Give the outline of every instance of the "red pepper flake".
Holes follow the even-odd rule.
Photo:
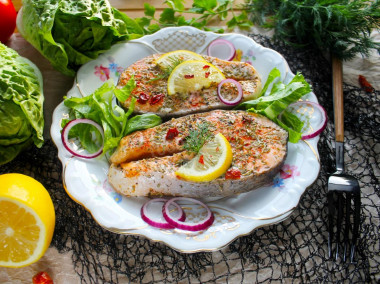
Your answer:
[[[178,128],[170,128],[167,132],[166,136],[166,140],[172,140],[176,137],[178,136],[179,132],[177,129]]]
[[[205,78],[208,78],[210,74],[210,72],[205,72]]]
[[[194,78],[194,74],[189,75],[191,74],[188,74],[184,75],[185,80],[186,79],[190,79]]]
[[[367,92],[369,92],[369,93],[374,91],[374,89],[372,85],[368,82],[365,76],[361,75],[359,75],[359,78],[358,78],[360,86]]]
[[[225,179],[239,179],[241,178],[241,174],[240,170],[236,169],[229,169],[225,174]]]
[[[137,103],[144,104],[149,100],[149,96],[146,94],[142,92],[141,92],[137,100],[139,102]]]
[[[53,282],[48,273],[46,272],[39,272],[32,278],[33,284],[53,284]]]
[[[204,64],[203,69],[207,69],[210,68],[210,65],[205,65]]]
[[[150,104],[153,105],[159,103],[161,100],[162,102],[162,100],[164,96],[164,94],[157,94],[153,96],[152,96],[150,100]]]
[[[202,154],[199,158],[198,162],[203,165],[204,165],[204,157]]]

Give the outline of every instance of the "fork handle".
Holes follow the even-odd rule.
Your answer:
[[[343,103],[343,72],[342,61],[334,56],[332,56],[332,69],[333,91],[334,114],[335,136],[335,140],[338,142],[344,142],[344,113],[343,108],[344,110]]]

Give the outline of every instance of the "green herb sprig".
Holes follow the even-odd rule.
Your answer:
[[[334,56],[343,60],[347,60],[352,59],[355,55],[360,54],[364,56],[368,56],[371,49],[375,49],[380,53],[380,43],[374,41],[370,36],[373,29],[380,30],[380,4],[379,0],[372,1],[362,0],[290,0],[283,1],[273,0],[249,0],[246,5],[247,10],[253,22],[267,28],[274,28],[274,37],[291,45],[300,46],[311,45],[316,47],[321,50],[331,52]]]
[[[194,0],[191,8],[185,8],[184,6],[185,0],[168,0],[164,2],[168,7],[164,9],[158,18],[156,16],[156,8],[148,3],[144,3],[144,11],[145,17],[135,18],[135,20],[144,30],[147,35],[166,27],[191,26],[201,29],[214,32],[223,33],[225,29],[218,27],[211,27],[213,22],[216,22],[228,20],[226,24],[229,29],[236,27],[243,29],[251,27],[252,25],[251,21],[248,19],[246,11],[242,10],[237,13],[234,8],[234,0]],[[192,15],[192,17],[185,17],[185,15]]]
[[[159,80],[168,78],[172,72],[179,64],[183,62],[181,59],[173,56],[174,57],[169,57],[168,60],[170,61],[168,65],[163,68],[162,69],[160,74],[154,78],[148,81],[148,83]]]
[[[185,139],[184,149],[191,152],[198,153],[204,144],[210,139],[212,135],[210,131],[209,130],[209,124],[205,122],[200,124],[197,128],[190,131],[188,136]]]

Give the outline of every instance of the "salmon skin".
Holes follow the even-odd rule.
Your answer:
[[[108,175],[109,182],[117,192],[129,196],[181,196],[198,198],[211,197],[223,197],[253,190],[269,183],[279,171],[285,160],[287,153],[287,147],[288,133],[272,121],[263,116],[244,111],[226,110],[216,110],[203,113],[190,115],[179,118],[174,118],[156,127],[130,134],[122,139],[118,148],[111,157],[111,164]],[[181,179],[174,174],[180,166],[192,159],[196,155],[184,150],[184,141],[191,130],[205,123],[209,126],[209,131],[213,134],[221,133],[226,137],[232,147],[233,160],[230,168],[221,177],[209,182],[192,182]]]
[[[167,88],[167,78],[155,80],[164,73],[156,63],[156,61],[160,56],[160,54],[155,54],[139,60],[125,69],[119,77],[118,88],[123,87],[133,75],[136,82],[136,87],[131,94],[137,99],[134,108],[134,113],[145,113],[149,112],[154,113],[162,117],[176,117],[199,112],[203,112],[218,109],[230,109],[231,107],[221,102],[217,95],[217,84],[215,83],[208,88],[186,94],[178,94],[168,95]],[[227,61],[213,57],[202,55],[203,59],[219,68],[226,78],[230,78],[237,81],[241,84],[243,91],[243,101],[256,98],[262,89],[261,78],[253,66],[245,62]],[[131,97],[125,101],[120,103],[124,108],[128,108],[131,102]]]

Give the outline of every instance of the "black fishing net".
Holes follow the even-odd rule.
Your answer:
[[[321,170],[318,178],[313,185],[306,190],[298,206],[288,219],[280,223],[255,230],[251,234],[239,238],[220,251],[189,254],[179,253],[160,243],[156,243],[143,237],[114,234],[101,228],[84,208],[70,199],[62,186],[62,166],[57,157],[56,147],[49,139],[41,149],[33,149],[21,155],[12,162],[0,168],[0,173],[17,172],[29,175],[40,181],[49,191],[55,204],[57,221],[52,245],[61,252],[72,252],[73,268],[79,276],[83,283],[276,283],[308,283],[312,282],[359,283],[375,283],[380,281],[380,211],[380,188],[379,184],[380,170],[380,91],[368,93],[358,87],[344,85],[345,113],[345,157],[346,171],[359,180],[362,192],[361,229],[355,264],[329,260],[327,256],[327,215],[326,198],[328,177],[335,169],[333,114],[330,64],[317,50],[293,49],[278,42],[272,42],[269,38],[257,35],[250,35],[258,42],[281,53],[287,60],[293,72],[301,72],[313,88],[315,94],[328,113],[329,121],[326,129],[321,136],[318,147],[321,161]]]

